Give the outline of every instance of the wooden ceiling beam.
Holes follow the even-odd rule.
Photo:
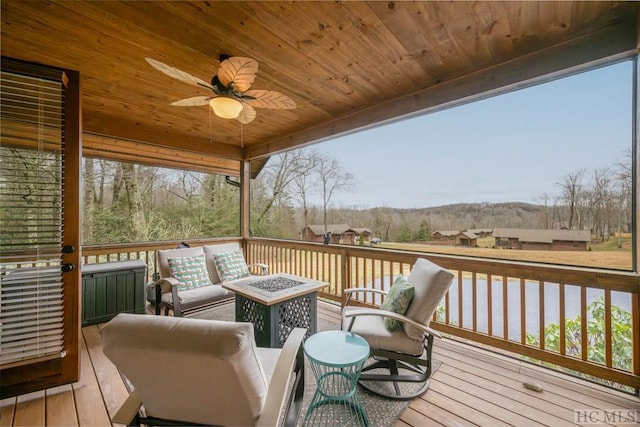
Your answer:
[[[239,146],[235,146],[218,142],[213,134],[214,141],[209,141],[204,138],[165,132],[160,127],[144,127],[133,121],[127,121],[96,112],[87,117],[83,117],[83,131],[90,134],[124,140],[140,142],[152,145],[163,146],[175,149],[215,156],[235,160],[241,160],[243,156],[242,150]],[[240,137],[240,131],[237,136]]]
[[[616,25],[564,43],[530,54],[519,57],[505,63],[407,95],[360,110],[333,120],[309,127],[302,131],[278,137],[247,149],[246,159],[251,160],[297,148],[392,122],[467,103],[487,97],[537,84],[560,76],[582,71],[600,65],[605,61],[630,56],[637,52],[637,40],[636,27],[633,20],[629,20],[629,25]]]
[[[162,166],[177,169],[195,170],[208,173],[239,176],[239,161],[226,159],[210,155],[196,153],[187,150],[171,149],[166,147],[121,139],[89,134],[85,133],[83,137],[83,154],[87,156],[117,161],[126,161],[153,165],[162,162]]]
[[[177,158],[169,159],[165,158],[151,157],[137,154],[108,152],[101,149],[97,150],[90,148],[83,148],[83,157],[94,158],[120,162],[141,164],[147,166],[169,168],[167,169],[185,170],[210,174],[239,177],[239,172],[238,168],[225,169],[223,168],[215,168],[207,165],[197,164],[190,162],[184,162]]]

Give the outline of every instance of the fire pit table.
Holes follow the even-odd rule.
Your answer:
[[[249,277],[221,284],[223,287],[235,293],[235,321],[250,322],[254,325],[256,344],[263,347],[281,348],[292,330],[297,327],[307,328],[307,338],[317,332],[317,291],[322,288],[328,286],[328,283],[288,274],[280,273],[258,277]]]

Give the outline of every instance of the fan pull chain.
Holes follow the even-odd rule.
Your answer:
[[[241,149],[245,148],[244,147],[244,137],[243,126],[244,126],[242,122],[241,124]]]

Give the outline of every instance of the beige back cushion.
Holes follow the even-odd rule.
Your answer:
[[[423,258],[419,258],[414,265],[407,279],[414,287],[415,291],[413,299],[405,315],[409,318],[424,325],[428,325],[435,310],[449,288],[454,277],[453,273]],[[424,332],[418,328],[405,324],[404,328],[407,335],[416,340],[424,340]]]
[[[240,245],[236,242],[232,243],[218,244],[211,245],[207,245],[203,246],[204,251],[208,270],[211,281],[214,284],[221,282],[220,278],[217,272],[214,259],[214,255],[217,254],[234,251],[235,250],[241,250]]]
[[[253,425],[261,412],[265,401],[268,385],[266,377],[258,357],[252,324],[184,318],[130,314],[119,314],[100,330],[104,353],[131,382],[139,394],[148,415],[166,419],[211,425]]]
[[[180,258],[203,254],[204,253],[202,247],[195,247],[191,248],[186,248],[166,250],[157,250],[157,259],[159,271],[162,278],[166,278],[171,276],[170,271],[168,259],[170,257]]]

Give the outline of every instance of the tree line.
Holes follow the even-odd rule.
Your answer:
[[[594,235],[603,238],[618,231],[628,232],[631,228],[631,160],[629,151],[626,159],[610,167],[591,171],[583,169],[567,174],[557,182],[557,195],[542,194],[538,203],[487,203],[459,204],[419,209],[400,209],[385,207],[363,209],[333,205],[334,196],[339,193],[353,191],[357,181],[337,159],[311,149],[304,149],[273,156],[251,183],[251,232],[256,236],[297,239],[305,225],[346,223],[353,227],[366,227],[385,241],[409,242],[430,240],[432,231],[499,227],[559,229],[591,229]],[[239,235],[239,189],[236,181],[224,176],[86,158],[83,162],[83,240],[85,244],[170,240]]]

